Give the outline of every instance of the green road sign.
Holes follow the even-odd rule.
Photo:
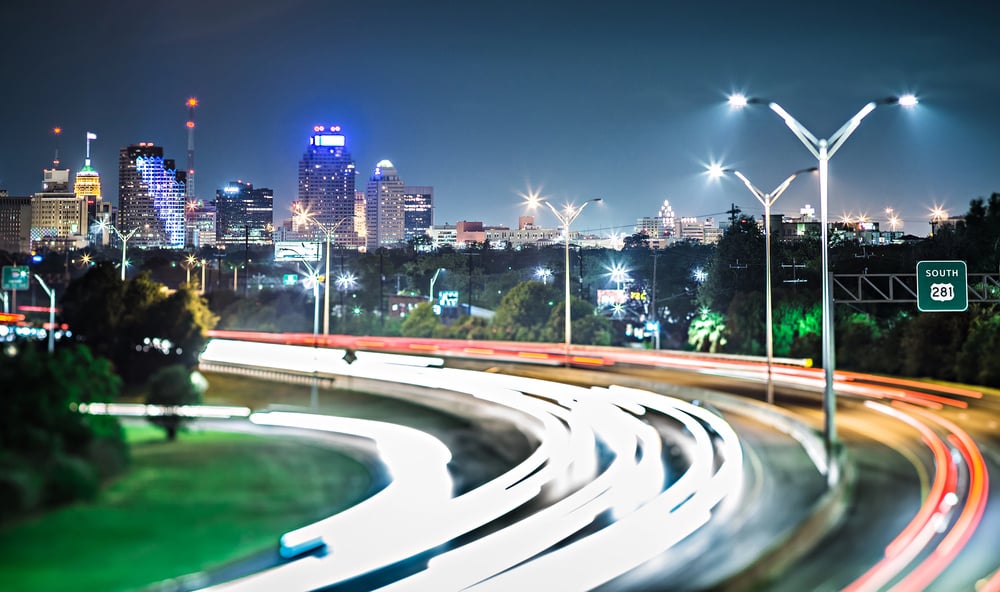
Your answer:
[[[24,266],[4,266],[2,269],[2,290],[28,290],[30,286],[30,272],[28,267]]]
[[[965,261],[919,261],[916,268],[917,280],[917,302],[919,311],[930,312],[959,312],[967,310],[968,304],[967,266]]]
[[[283,274],[283,285],[289,286],[294,285],[298,282],[298,274]]]

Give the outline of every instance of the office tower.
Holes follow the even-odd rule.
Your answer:
[[[266,188],[254,188],[253,184],[240,181],[231,181],[223,188],[216,191],[216,235],[217,243],[223,245],[242,245],[246,243],[258,245],[273,244],[273,190]]]
[[[105,247],[109,242],[110,231],[99,226],[100,221],[110,216],[110,203],[104,201],[102,196],[100,174],[91,166],[90,151],[90,141],[96,138],[96,134],[87,131],[86,136],[87,151],[84,165],[76,175],[74,185],[74,193],[85,202],[87,213],[85,231],[91,244],[99,244]]]
[[[0,189],[0,250],[6,251],[10,253],[28,253],[31,248],[31,197],[18,197],[8,196],[6,191]]]
[[[433,187],[427,186],[410,186],[403,189],[404,214],[404,229],[406,241],[427,234],[427,230],[433,225]]]
[[[661,220],[660,226],[665,236],[669,237],[673,236],[676,224],[676,217],[669,201],[665,199],[659,211],[658,215]]]
[[[196,249],[207,246],[215,246],[217,239],[217,213],[214,202],[207,204],[200,200],[189,200],[186,205],[185,228],[185,245]]]
[[[341,223],[346,219],[353,218],[355,209],[355,165],[346,146],[346,138],[341,132],[340,126],[315,126],[309,140],[309,144],[299,163],[297,204],[316,221],[331,230],[339,224],[335,233],[337,243],[355,245],[358,241],[354,227],[349,221]],[[314,227],[307,227],[307,231],[319,240],[325,240],[322,231]]]
[[[403,191],[405,186],[392,163],[386,159],[378,162],[366,187],[366,221],[367,235],[366,246],[370,252],[382,247],[397,247],[405,243],[405,225]]]
[[[31,248],[59,251],[81,248],[87,246],[87,210],[85,200],[74,193],[70,188],[70,169],[45,169],[41,192],[34,194],[31,199]]]
[[[173,159],[164,159],[162,147],[143,142],[120,149],[119,161],[119,186],[118,231],[126,235],[134,229],[138,229],[130,240],[128,245],[149,248],[183,248],[185,240],[185,190],[186,172],[177,170]]]

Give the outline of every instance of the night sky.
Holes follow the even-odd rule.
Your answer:
[[[702,167],[713,159],[740,170],[762,189],[770,190],[792,172],[816,163],[776,115],[763,107],[732,113],[724,101],[732,90],[777,101],[818,137],[828,137],[870,100],[914,91],[922,102],[915,110],[880,106],[831,160],[830,214],[867,213],[884,224],[886,206],[901,214],[909,233],[927,235],[929,208],[942,204],[953,216],[966,212],[970,200],[1000,190],[1000,10],[990,1],[680,2],[479,2],[346,2],[327,0],[180,0],[169,2],[14,2],[2,12],[0,186],[19,196],[40,190],[43,168],[50,166],[57,143],[62,164],[76,171],[83,165],[86,131],[98,134],[91,153],[108,197],[117,204],[117,153],[126,144],[152,140],[183,168],[186,162],[186,98],[197,96],[196,164],[198,196],[208,199],[230,179],[275,189],[275,219],[283,219],[296,191],[297,164],[314,124],[341,124],[364,185],[377,160],[391,159],[406,184],[435,186],[436,224],[469,220],[514,226],[523,209],[518,193],[537,188],[556,202],[604,197],[575,223],[574,229],[631,233],[637,216],[654,216],[666,198],[678,215],[724,217],[732,201],[759,218],[762,208],[737,180],[708,181]],[[801,179],[777,202],[774,212],[796,213],[806,202],[818,207],[818,182],[813,176]],[[538,223],[555,226],[555,220],[541,212]],[[58,141],[50,132],[57,124],[65,130]]]

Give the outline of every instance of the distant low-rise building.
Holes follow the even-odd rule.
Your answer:
[[[88,244],[87,204],[85,198],[77,196],[70,187],[70,169],[44,169],[43,191],[33,195],[31,199],[31,248],[61,251],[83,248]]]
[[[717,227],[712,218],[706,218],[703,220],[693,217],[683,217],[677,219],[675,227],[675,237],[677,241],[687,241],[696,242],[704,244],[717,244],[722,235],[723,231]]]

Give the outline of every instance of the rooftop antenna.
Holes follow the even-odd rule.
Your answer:
[[[62,132],[62,128],[59,126],[55,126],[52,130],[53,135],[56,137],[55,148],[55,153],[53,161],[54,168],[58,167],[60,163],[59,156],[59,146],[58,139]]]
[[[188,108],[188,118],[186,125],[188,131],[187,164],[186,196],[189,200],[195,196],[194,188],[194,177],[195,173],[194,166],[194,131],[195,127],[194,114],[194,109],[199,105],[198,100],[194,97],[189,97],[185,103]]]
[[[90,140],[97,140],[97,135],[93,133],[88,131],[86,134],[86,151],[85,166],[91,166],[90,151]]]

